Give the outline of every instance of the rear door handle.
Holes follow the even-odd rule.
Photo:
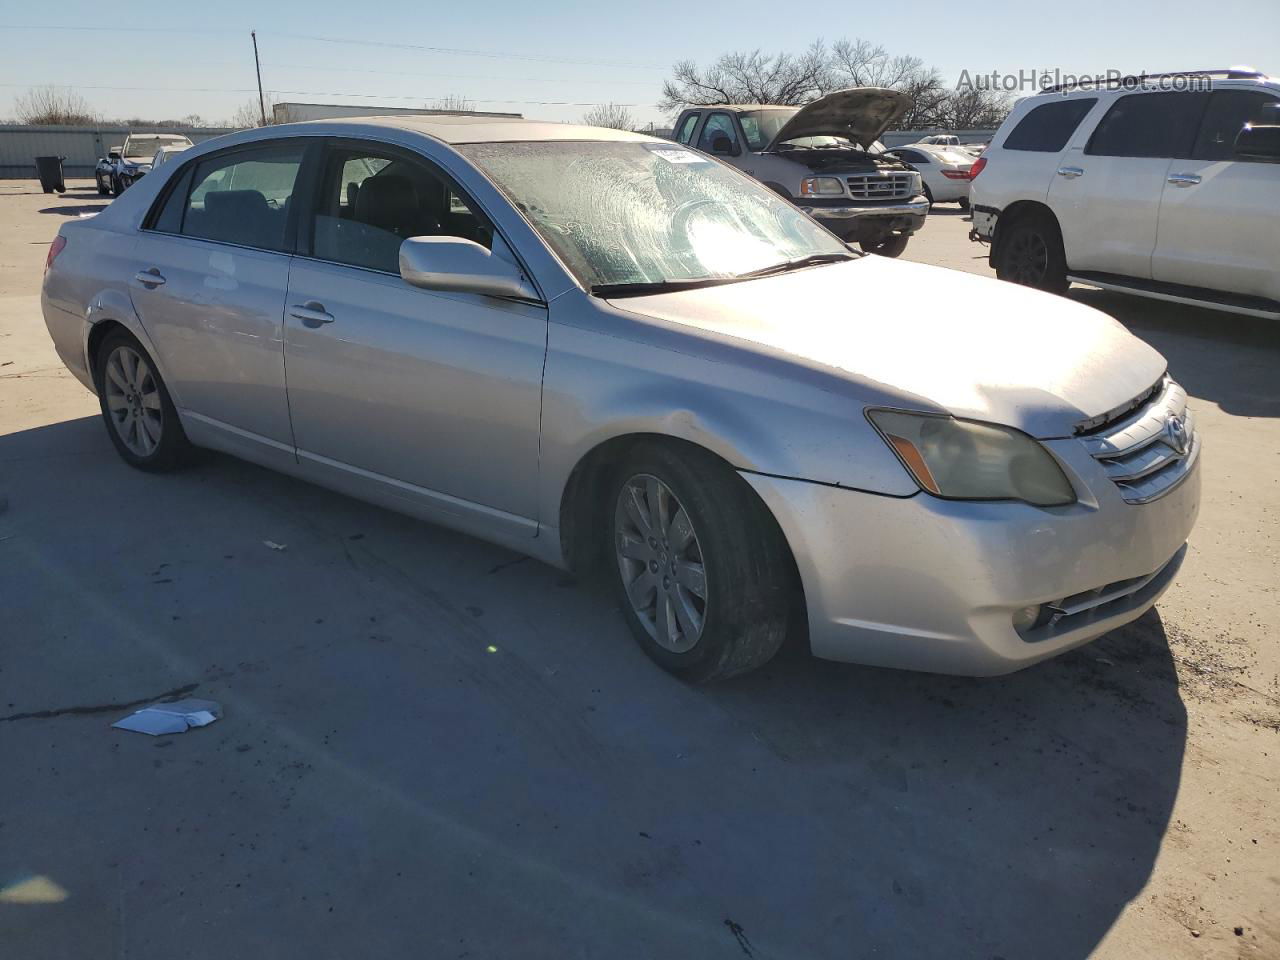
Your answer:
[[[1057,171],[1057,175],[1061,176],[1068,179],[1073,179],[1082,176],[1085,172],[1083,168],[1075,166],[1060,166]]]
[[[166,281],[165,277],[161,275],[158,268],[153,267],[143,271],[139,271],[135,276],[135,280],[143,284],[151,289],[163,285]]]
[[[335,318],[329,313],[325,311],[323,304],[313,301],[309,301],[303,304],[295,304],[290,307],[290,315],[302,321],[305,326],[312,328],[317,328],[325,324],[333,322]]]
[[[1181,187],[1187,187],[1200,184],[1202,179],[1200,175],[1185,173],[1174,173],[1167,176],[1167,183]]]

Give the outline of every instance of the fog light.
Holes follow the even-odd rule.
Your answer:
[[[1022,633],[1034,627],[1040,618],[1042,607],[1039,603],[1018,609],[1013,613],[1012,624],[1015,631]]]

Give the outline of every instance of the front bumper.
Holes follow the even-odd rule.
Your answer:
[[[889,667],[976,676],[1010,673],[1081,645],[1142,615],[1154,605],[1179,570],[1198,511],[1200,492],[1199,462],[1191,467],[1184,481],[1159,500],[1142,505],[1125,503],[1118,488],[1106,478],[1095,481],[1097,470],[1078,440],[1046,442],[1074,477],[1088,476],[1091,488],[1069,507],[1042,509],[1018,502],[949,502],[926,494],[897,498],[749,473],[742,474],[773,512],[792,548],[805,590],[812,652],[822,658]],[[1075,611],[1052,625],[1019,634],[1012,625],[1015,610],[1049,602]]]
[[[929,203],[922,195],[908,201],[878,205],[836,201],[829,204],[798,204],[801,210],[828,226],[832,231],[842,236],[860,231],[914,233],[923,226],[929,210]]]

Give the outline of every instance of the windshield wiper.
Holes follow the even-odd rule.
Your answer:
[[[857,259],[852,253],[833,253],[815,254],[783,262],[735,275],[735,279],[750,279],[778,274],[815,265]]]
[[[738,281],[738,276],[677,280],[670,280],[646,282],[625,282],[593,285],[589,290],[592,295],[606,297],[640,296],[693,289]]]

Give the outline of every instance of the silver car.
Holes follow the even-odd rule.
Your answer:
[[[1198,508],[1200,439],[1163,358],[1102,313],[1033,290],[942,269],[856,254],[812,219],[741,172],[679,145],[625,132],[523,121],[407,116],[275,126],[202,143],[145,179],[97,217],[64,223],[50,251],[42,298],[47,327],[66,366],[99,397],[108,435],[125,461],[147,471],[176,467],[192,446],[214,448],[515,549],[560,567],[610,576],[631,630],[655,662],[691,681],[725,677],[764,664],[793,630],[822,658],[973,675],[1006,673],[1075,647],[1146,612],[1177,573]],[[961,307],[889,322],[885,319],[906,296]]]

